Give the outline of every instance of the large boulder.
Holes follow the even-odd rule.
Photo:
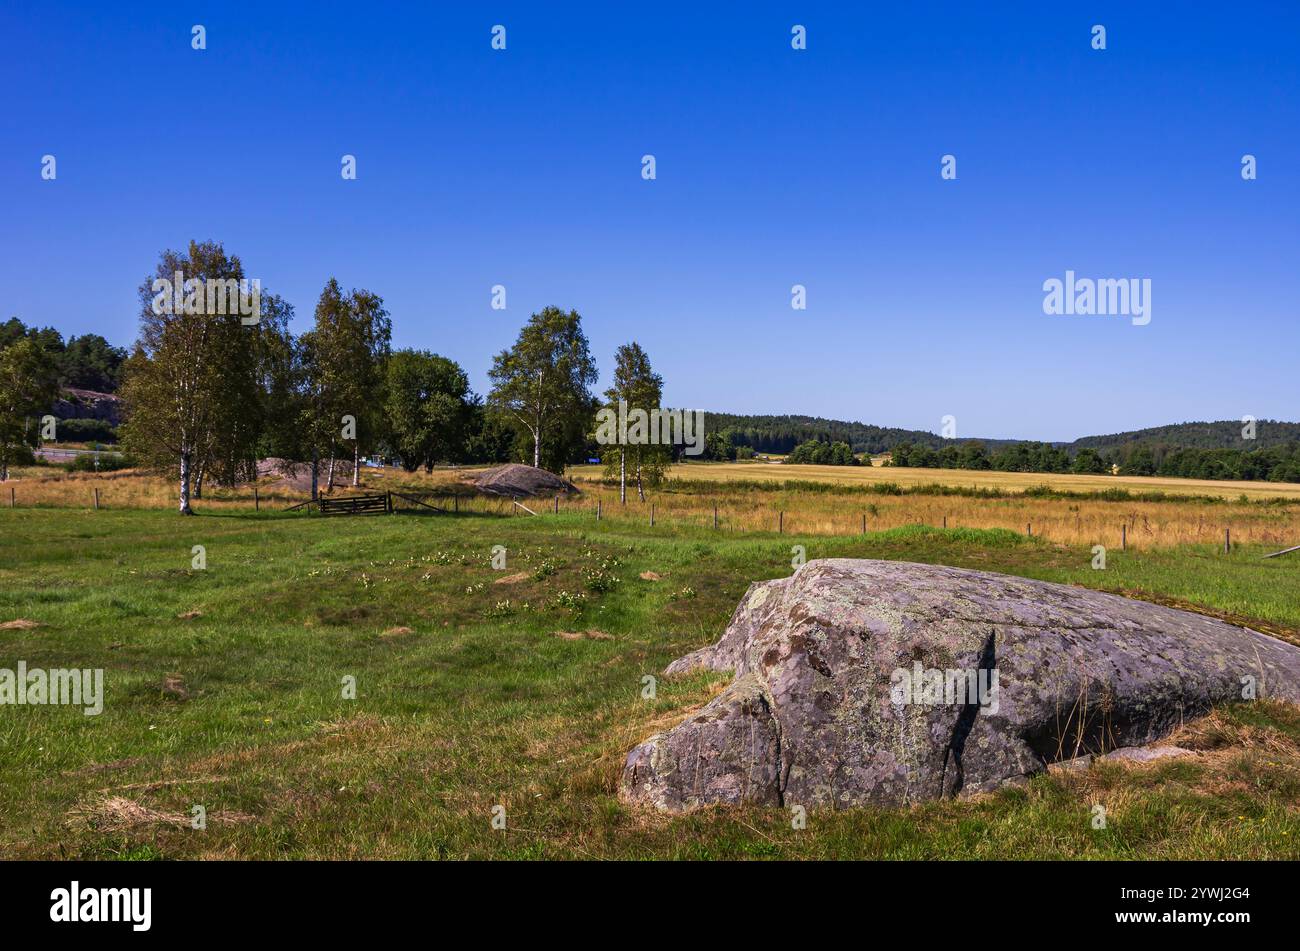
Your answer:
[[[672,730],[652,736],[629,753],[621,780],[624,798],[674,812],[712,803],[745,802],[842,808],[873,804],[896,805],[991,789],[1045,770],[1047,763],[1152,742],[1218,703],[1266,696],[1300,701],[1300,648],[1208,617],[1075,587],[952,567],[853,559],[808,561],[790,577],[752,584],[718,643],[670,664],[669,675],[704,667],[736,672],[726,691]]]

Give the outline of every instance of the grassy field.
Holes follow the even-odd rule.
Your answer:
[[[1010,530],[1073,546],[1147,549],[1222,544],[1227,529],[1235,542],[1277,550],[1300,542],[1300,499],[1287,484],[1211,483],[1180,480],[1062,477],[1008,473],[956,473],[931,470],[699,463],[676,467],[666,484],[649,492],[643,504],[631,488],[627,506],[619,503],[617,487],[602,483],[596,467],[574,467],[569,474],[582,489],[582,496],[563,501],[563,511],[594,515],[599,503],[604,519],[648,526],[652,513],[658,524],[711,528],[716,510],[720,530],[732,533],[772,532],[780,526],[787,534],[811,536],[858,536],[865,527],[872,531],[918,525]],[[57,468],[19,469],[8,499],[0,486],[0,506],[31,507],[93,508],[97,496],[101,508],[173,508],[176,489],[171,481],[136,471],[69,474]],[[365,469],[363,491],[450,491],[468,470],[439,469],[430,474]],[[201,504],[207,511],[251,511],[255,505],[251,486],[229,489],[208,485]],[[306,490],[265,479],[258,489],[261,506],[280,510],[307,497]],[[466,512],[509,514],[509,502],[463,496],[460,503]],[[967,476],[979,476],[986,485],[961,484]],[[1276,492],[1273,496],[1250,495],[1262,487]],[[896,474],[917,476],[905,482],[892,480]],[[1235,494],[1221,495],[1223,485],[1237,489]]]
[[[1300,857],[1300,712],[1263,703],[1219,710],[1178,737],[1198,755],[1145,767],[1112,765],[1036,778],[1027,788],[908,809],[813,813],[799,832],[779,809],[712,809],[672,820],[621,805],[615,787],[626,750],[713,697],[730,678],[715,673],[659,682],[656,701],[641,700],[642,677],[717,637],[749,581],[789,574],[792,544],[806,544],[808,557],[861,556],[964,565],[1125,592],[1254,622],[1294,642],[1300,638],[1300,559],[1260,560],[1258,545],[1221,555],[1213,543],[1110,554],[1106,571],[1092,571],[1090,549],[1007,531],[909,526],[866,534],[797,537],[619,517],[596,521],[588,508],[514,519],[490,513],[332,519],[205,505],[200,516],[109,508],[0,508],[0,622],[31,621],[0,630],[0,666],[105,668],[105,709],[98,717],[65,707],[0,706],[0,856],[13,857],[134,858],[811,858]],[[189,827],[195,804],[207,810],[206,831]],[[1107,829],[1090,826],[1096,803],[1108,809]],[[490,567],[494,545],[507,548],[506,570]],[[193,545],[206,547],[207,569],[192,568]],[[506,831],[491,828],[495,806],[505,807]],[[356,699],[341,696],[345,677],[355,677]]]

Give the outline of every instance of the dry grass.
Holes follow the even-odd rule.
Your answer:
[[[1124,525],[1129,548],[1148,549],[1193,544],[1221,544],[1228,528],[1234,543],[1282,548],[1296,543],[1300,535],[1300,485],[1264,483],[883,468],[772,465],[763,463],[695,464],[673,467],[672,476],[691,480],[651,492],[642,504],[631,491],[627,505],[619,504],[617,487],[601,484],[599,467],[573,467],[568,474],[582,490],[581,497],[561,500],[561,511],[595,513],[598,503],[603,518],[648,524],[652,511],[657,524],[711,525],[716,505],[720,530],[744,532],[776,532],[808,536],[855,535],[865,528],[874,531],[919,524],[957,528],[999,528],[1038,536],[1059,544],[1119,547]],[[95,488],[102,508],[170,509],[175,505],[176,489],[171,480],[132,470],[102,474],[72,474],[31,467],[10,483],[17,507],[42,506],[92,508]],[[361,491],[437,491],[449,488],[473,469],[437,469],[434,473],[366,470]],[[1168,498],[1161,501],[1041,498],[1023,495],[1026,489],[1044,485],[1060,491],[1088,492],[1109,489],[1189,495],[1186,501]],[[871,483],[894,482],[906,488],[938,484],[1008,492],[1004,498],[914,493],[894,495],[854,491]],[[253,506],[253,487],[223,488],[209,486],[194,507],[207,511],[250,510]],[[275,512],[306,499],[303,492],[265,484],[258,488],[262,511]],[[503,515],[526,515],[507,500],[461,495],[459,511]],[[787,480],[847,487],[843,491],[783,487]],[[738,480],[772,483],[767,490],[727,484]],[[1240,503],[1242,494],[1252,499],[1276,498],[1276,504]],[[550,500],[529,503],[541,515],[552,509]],[[349,487],[334,489],[335,496],[354,491]],[[0,489],[0,506],[9,502]]]
[[[758,462],[686,464],[672,467],[669,476],[677,479],[732,481],[736,480],[811,481],[850,485],[893,482],[903,487],[934,484],[1014,491],[1045,485],[1060,491],[1097,492],[1118,488],[1136,492],[1163,492],[1172,494],[1203,495],[1236,498],[1244,494],[1250,498],[1287,498],[1300,501],[1300,483],[1201,480],[1181,478],[1008,472],[867,466],[853,467],[814,465],[794,465]],[[597,466],[580,466],[569,469],[570,477],[597,478],[602,468]]]
[[[1005,529],[1068,545],[1120,547],[1122,533],[1130,549],[1164,548],[1188,544],[1222,544],[1225,528],[1230,530],[1233,543],[1285,547],[1300,542],[1300,500],[1272,505],[1167,500],[1158,502],[1054,499],[1014,496],[999,499],[929,495],[868,495],[787,489],[767,492],[702,492],[650,492],[644,505],[631,494],[626,506],[619,503],[617,487],[579,479],[583,499],[563,505],[594,510],[599,499],[603,518],[625,519],[648,524],[653,503],[655,523],[667,526],[684,520],[700,526],[711,525],[716,504],[719,529],[744,532],[783,532],[790,535],[849,536],[867,530],[876,531],[918,524],[950,528]]]
[[[108,795],[77,806],[69,812],[68,823],[75,827],[84,827],[102,833],[119,833],[166,827],[185,829],[191,827],[192,815],[155,809],[123,796]],[[244,813],[226,810],[217,810],[207,814],[205,818],[208,823],[240,823],[252,821],[254,817]]]

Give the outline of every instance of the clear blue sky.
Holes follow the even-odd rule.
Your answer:
[[[805,413],[935,430],[946,413],[958,417],[958,435],[1059,439],[1201,418],[1300,418],[1300,5],[1107,3],[883,4],[44,3],[0,10],[0,288],[0,315],[129,344],[137,331],[136,290],[163,249],[216,238],[269,288],[293,302],[303,331],[326,278],[381,293],[392,312],[395,345],[429,348],[462,362],[481,391],[492,354],[510,343],[529,313],[549,303],[580,311],[606,384],[615,346],[634,338],[647,348],[675,405],[739,412]],[[1116,318],[1044,316],[1042,282],[1072,269],[1081,276],[1151,278],[1151,325]],[[1242,154],[1258,156],[1259,180],[1241,180]],[[790,27],[807,25],[808,51],[790,49]],[[790,309],[793,283],[808,286],[808,310]],[[358,180],[340,179],[342,154],[357,155]],[[508,287],[508,310],[489,309],[494,283]],[[939,178],[942,154],[957,156],[957,181]],[[57,157],[57,181],[40,180],[41,155]],[[657,156],[657,181],[639,177],[643,153]],[[207,50],[190,49],[190,27],[207,26]],[[507,26],[507,50],[490,50],[490,28]],[[1107,26],[1107,51],[1089,47],[1094,23]]]

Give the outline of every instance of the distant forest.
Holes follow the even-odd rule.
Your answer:
[[[800,444],[810,441],[832,443],[841,442],[850,446],[853,452],[881,454],[904,442],[926,445],[936,449],[952,442],[930,432],[888,427],[799,415],[746,415],[706,412],[709,431],[721,433],[734,446],[748,447],[756,453],[787,454]],[[981,440],[989,445],[1000,444],[1004,440]]]
[[[1300,481],[1300,423],[1260,420],[1254,424],[1254,439],[1244,439],[1242,421],[1192,422],[1108,435],[1087,436],[1070,443],[975,439],[946,439],[929,432],[884,427],[808,416],[756,416],[710,413],[710,458],[743,457],[751,452],[789,455],[789,461],[852,465],[856,462],[841,448],[847,446],[854,453],[892,453],[892,464],[911,467],[1030,472],[1119,473],[1225,480]],[[720,444],[731,447],[728,455],[714,450]]]
[[[1213,422],[1189,422],[1109,435],[1084,436],[1071,444],[1072,448],[1110,449],[1132,447],[1139,445],[1211,449],[1240,449],[1243,445],[1243,423],[1229,420]],[[1254,449],[1289,445],[1300,441],[1300,423],[1265,420],[1259,420],[1255,425]]]

